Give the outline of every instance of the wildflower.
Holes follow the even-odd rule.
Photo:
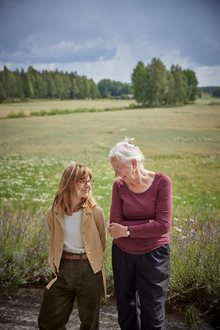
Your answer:
[[[174,227],[175,230],[179,232],[182,232],[182,229],[177,227]]]

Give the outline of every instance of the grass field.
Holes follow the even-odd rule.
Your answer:
[[[72,115],[62,115],[32,118],[5,119],[0,120],[0,153],[8,154],[15,153],[26,156],[35,155],[45,156],[44,155],[76,156],[80,155],[81,150],[90,152],[98,149],[99,153],[103,154],[104,149],[106,148],[106,154],[111,145],[126,135],[135,137],[138,144],[140,145],[147,156],[161,155],[192,154],[208,155],[213,154],[219,154],[219,134],[220,130],[219,113],[220,104],[214,106],[199,104],[179,108],[157,109],[141,109],[95,113],[79,113]]]
[[[44,280],[49,276],[47,264],[47,231],[45,223],[46,208],[51,204],[61,173],[66,165],[71,161],[83,162],[88,164],[94,172],[95,181],[93,189],[96,199],[103,208],[107,219],[111,200],[111,187],[114,177],[107,159],[108,152],[112,145],[127,136],[133,137],[146,156],[145,168],[166,173],[171,177],[173,184],[173,228],[171,234],[172,265],[171,282],[168,300],[171,305],[182,304],[190,309],[192,305],[203,315],[213,315],[219,313],[220,281],[220,219],[220,104],[211,100],[201,100],[195,104],[179,108],[147,109],[132,109],[120,111],[99,112],[10,119],[0,119],[0,208],[1,212],[0,243],[1,258],[0,265],[0,284],[6,286],[33,283]],[[110,256],[111,242],[109,238],[106,254],[106,266],[108,290],[112,291],[112,278]],[[27,103],[28,111],[41,110],[42,102]],[[119,108],[117,100],[113,106]],[[113,107],[111,101],[109,101],[109,107]],[[0,105],[0,111],[4,105]]]
[[[133,102],[129,100],[116,100],[100,99],[98,100],[36,100],[38,101],[33,100],[28,102],[10,103],[0,104],[0,117],[6,117],[11,114],[16,114],[21,112],[27,115],[37,111],[51,111],[57,109],[75,110],[78,109],[99,109],[118,108],[122,108],[127,107]]]

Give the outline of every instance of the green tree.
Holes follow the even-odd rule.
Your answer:
[[[22,77],[19,71],[20,70],[16,70],[14,73],[16,81],[17,89],[17,98],[22,99],[24,99],[25,95],[24,94],[24,89]]]
[[[6,101],[6,96],[5,85],[3,79],[3,71],[0,71],[0,102],[4,101],[5,99]]]
[[[187,99],[192,102],[192,101],[196,101],[195,100],[198,95],[198,81],[196,77],[196,75],[194,71],[187,69],[189,70],[184,70],[183,72],[186,78],[187,85],[187,89],[186,93],[187,95]]]
[[[175,82],[174,77],[171,73],[171,72],[168,71],[167,74],[168,88],[166,96],[166,102],[165,100],[166,105],[170,105],[170,106],[175,104]]]
[[[174,103],[177,105],[179,105],[187,103],[187,82],[186,77],[183,72],[181,67],[178,65],[174,66],[173,64],[171,67],[171,74],[173,75],[174,81]]]
[[[150,65],[149,64],[147,68],[146,87],[146,97],[147,101],[150,106],[160,106],[165,104],[167,92],[168,92],[168,80],[167,71],[165,66],[160,59],[153,58]]]
[[[91,79],[89,80],[90,90],[90,98],[92,99],[96,99],[100,97],[100,95],[98,87],[96,83],[95,83],[93,79]]]
[[[15,75],[5,66],[4,66],[2,78],[3,83],[5,91],[6,97],[6,99],[13,99],[17,97],[17,87]]]
[[[147,103],[147,97],[146,93],[147,87],[147,79],[148,69],[147,69],[142,61],[139,61],[133,71],[132,76],[131,74],[132,85],[133,95],[135,100],[139,103],[143,104],[143,105]]]
[[[56,89],[57,95],[58,98],[63,99],[65,94],[63,82],[62,76],[63,74],[59,72],[58,71],[57,69],[55,72],[54,79],[54,81]]]
[[[65,99],[70,99],[71,93],[71,82],[69,74],[67,72],[63,75],[62,76],[63,92],[62,98]]]
[[[79,94],[79,91],[77,83],[77,73],[75,72],[70,74],[71,88],[70,98],[73,99],[77,99]]]
[[[77,76],[76,80],[77,84],[78,91],[77,98],[78,99],[84,99],[85,97],[84,85],[83,78],[81,76]]]
[[[90,97],[90,84],[88,80],[85,76],[82,76],[82,82],[83,90],[83,94],[82,98],[85,99],[89,99]]]
[[[24,87],[24,91],[25,97],[30,98],[34,98],[34,90],[32,82],[32,67],[29,67],[27,71],[27,73],[26,75],[22,69],[21,73]]]
[[[127,83],[121,83],[123,82],[107,79],[103,79],[98,83],[98,87],[100,95],[103,98],[111,98],[109,97],[116,98],[124,98],[128,97],[131,93],[131,86]]]
[[[0,102],[4,101],[6,98],[6,93],[4,88],[3,83],[1,80],[1,74],[0,77]]]
[[[54,74],[53,72],[45,71],[43,71],[43,80],[45,81],[46,87],[46,97],[49,98],[56,98],[57,94],[56,87],[55,83]]]
[[[109,98],[111,95],[111,80],[107,79],[104,79],[100,81],[99,80],[98,87],[100,94],[100,96],[103,98]]]

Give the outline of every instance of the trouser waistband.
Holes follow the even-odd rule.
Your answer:
[[[74,260],[78,260],[87,259],[87,257],[86,253],[80,254],[75,254],[64,252],[63,251],[62,258],[65,259]]]

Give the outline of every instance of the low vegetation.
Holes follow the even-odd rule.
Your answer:
[[[211,319],[216,322],[219,314],[220,296],[220,229],[219,208],[220,202],[219,173],[220,158],[219,149],[220,140],[219,135],[219,104],[209,107],[209,102],[203,103],[173,109],[141,109],[110,112],[102,112],[50,117],[6,119],[0,121],[0,186],[0,210],[1,214],[0,231],[0,285],[6,288],[21,286],[40,285],[45,284],[51,276],[47,261],[48,242],[47,238],[46,211],[51,203],[59,181],[60,175],[67,164],[72,161],[87,163],[94,172],[93,192],[98,202],[103,208],[108,221],[111,198],[111,188],[114,177],[107,159],[108,149],[116,142],[126,136],[134,136],[146,155],[146,168],[167,173],[171,177],[173,184],[173,225],[171,233],[171,258],[172,266],[170,287],[167,302],[169,308],[180,308],[185,312],[189,323],[201,316]],[[113,287],[111,263],[111,240],[109,236],[105,258],[105,264],[107,276],[107,289],[109,294],[113,294]]]

